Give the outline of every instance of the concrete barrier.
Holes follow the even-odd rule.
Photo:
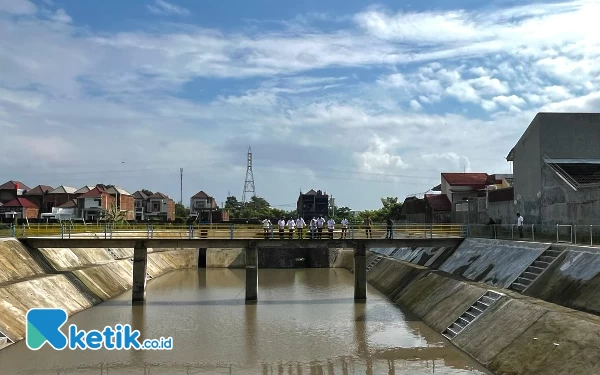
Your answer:
[[[600,373],[600,365],[598,361],[598,349],[600,345],[600,317],[570,309],[482,283],[469,281],[448,273],[429,269],[391,258],[384,258],[374,266],[368,274],[369,282],[401,306],[441,333],[485,293],[490,290],[502,293],[501,297],[454,338],[451,342],[497,374],[558,374],[583,375]],[[368,258],[379,255],[371,253]]]
[[[440,270],[472,280],[486,283],[490,285],[504,288],[508,287],[526,268],[546,250],[550,247],[550,244],[473,238],[467,238],[439,268]]]
[[[32,277],[44,274],[44,271],[38,263],[33,258],[29,253],[26,247],[19,242],[13,239],[0,239],[0,285],[8,283],[25,278]]]

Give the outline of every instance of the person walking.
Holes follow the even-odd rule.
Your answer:
[[[372,233],[371,228],[372,222],[369,216],[366,216],[364,222],[366,237],[368,238],[372,238]]]
[[[315,239],[317,227],[317,218],[315,217],[314,216],[310,223],[310,227],[311,239]]]
[[[389,239],[393,239],[393,222],[390,216],[387,219],[387,224],[386,237],[384,238]]]
[[[293,239],[293,235],[296,227],[296,223],[295,220],[290,217],[290,218],[287,223],[288,228],[289,232],[289,239]]]
[[[264,233],[264,237],[265,239],[269,239],[272,226],[272,225],[271,221],[267,218],[266,218],[262,221]]]
[[[329,239],[331,239],[332,240],[334,235],[335,223],[334,219],[331,216],[327,223],[329,235]]]
[[[343,218],[341,222],[341,237],[339,238],[343,239],[347,238],[347,231],[349,222],[348,221],[346,218]]]
[[[296,224],[298,235],[298,239],[303,239],[303,229],[305,225],[305,222],[303,218],[301,217],[300,217],[296,220]]]
[[[490,225],[492,230],[492,238],[495,239],[496,239],[497,235],[496,228],[496,224],[497,224],[495,220],[494,219],[490,217],[488,223],[485,225]]]
[[[325,220],[321,215],[317,220],[317,239],[321,239],[322,237],[322,233],[325,222]]]
[[[286,223],[283,217],[278,221],[279,232],[279,236],[282,241],[284,238],[284,232]]]
[[[523,218],[520,213],[517,213],[517,224],[519,233],[519,237],[522,238],[523,238],[523,225],[524,221]]]

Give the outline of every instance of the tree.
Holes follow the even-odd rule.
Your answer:
[[[228,210],[229,212],[230,217],[235,218],[240,217],[240,213],[242,206],[241,202],[238,202],[237,198],[234,196],[228,196],[226,200],[224,208]]]
[[[175,206],[175,216],[177,217],[186,218],[186,220],[189,216],[190,212],[191,211],[182,204],[178,203],[176,203]]]
[[[126,221],[125,218],[125,212],[120,210],[113,204],[109,209],[105,210],[103,210],[101,215],[103,219],[110,223],[121,223]]]

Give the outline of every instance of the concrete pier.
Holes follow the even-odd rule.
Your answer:
[[[354,300],[366,300],[367,277],[366,272],[366,248],[364,244],[360,243],[355,247],[354,260]]]
[[[145,241],[136,241],[134,248],[133,265],[133,274],[132,297],[132,302],[141,302],[145,301],[146,284],[148,251],[147,245]]]
[[[246,248],[246,301],[257,301],[258,279],[258,249],[255,243],[250,243],[248,248]]]

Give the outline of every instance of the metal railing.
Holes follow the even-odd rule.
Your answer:
[[[559,243],[569,243],[593,246],[600,245],[600,225],[571,225],[559,224],[551,225],[529,224],[520,228],[515,224],[491,225],[477,224],[395,224],[390,228],[385,224],[377,223],[368,228],[361,224],[351,223],[344,229],[337,223],[331,233],[326,227],[312,231],[308,225],[302,229],[296,228],[292,231],[286,226],[281,233],[277,226],[266,229],[261,225],[247,224],[199,224],[191,225],[169,224],[89,224],[57,223],[53,224],[36,223],[0,227],[0,237],[13,237],[22,238],[35,237],[90,238],[104,239],[117,238],[176,238],[255,239],[332,239],[401,238],[428,238],[445,237],[462,238],[469,237]]]
[[[61,223],[51,224],[37,223],[28,225],[12,226],[7,230],[0,231],[0,236],[24,238],[35,237],[84,238],[108,239],[113,238],[202,238],[229,239],[324,239],[334,239],[387,238],[423,238],[446,237],[464,237],[466,233],[465,225],[445,224],[397,224],[389,227],[385,224],[372,224],[369,228],[360,224],[349,224],[345,229],[337,223],[331,232],[327,226],[312,229],[308,226],[301,229],[284,227],[281,232],[277,226],[266,229],[261,225],[242,224],[155,225],[151,224],[134,225],[112,224],[83,224]]]

